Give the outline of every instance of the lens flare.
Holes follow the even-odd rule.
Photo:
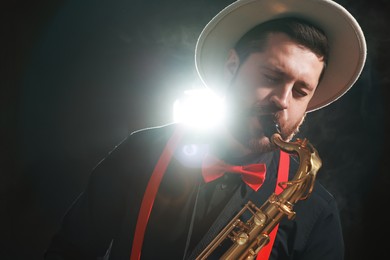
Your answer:
[[[195,129],[203,130],[207,130],[215,127],[220,125],[225,118],[225,108],[224,99],[216,95],[211,91],[207,89],[194,89],[190,90],[184,91],[183,95],[174,102],[173,109],[173,117],[175,122],[179,122],[189,126]]]

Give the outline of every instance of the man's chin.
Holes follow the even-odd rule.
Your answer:
[[[250,149],[252,153],[264,153],[273,151],[276,149],[275,145],[273,145],[268,137],[264,136],[257,138],[253,138],[250,140],[249,141],[249,149]]]

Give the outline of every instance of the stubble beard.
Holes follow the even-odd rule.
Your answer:
[[[301,119],[301,120],[291,127],[287,128],[276,126],[262,126],[265,127],[272,127],[273,129],[266,135],[263,130],[262,133],[258,135],[251,135],[247,143],[247,147],[251,150],[252,153],[264,153],[273,151],[278,148],[270,141],[271,137],[274,133],[279,132],[284,141],[288,141],[292,140],[294,136],[298,133],[301,125],[303,124],[306,114],[304,114]],[[275,124],[277,124],[277,115],[276,117]],[[278,128],[278,131],[275,130]]]

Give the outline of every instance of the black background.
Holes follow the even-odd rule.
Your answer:
[[[171,122],[172,103],[184,90],[199,84],[193,65],[193,52],[197,37],[203,27],[219,10],[233,1],[221,0],[110,1],[106,0],[39,0],[35,1],[13,1],[1,6],[2,47],[1,51],[0,138],[0,259],[42,259],[42,254],[66,209],[84,187],[91,169],[119,142],[130,132],[142,128]],[[368,46],[368,61],[361,78],[349,92],[330,106],[309,114],[301,134],[309,139],[318,149],[323,160],[323,167],[317,176],[338,200],[345,234],[346,259],[384,259],[387,254],[388,219],[387,206],[389,181],[387,151],[389,144],[387,137],[389,116],[385,113],[389,108],[389,68],[386,62],[389,57],[388,46],[390,42],[387,14],[390,10],[388,1],[339,0],[359,21],[366,35]]]

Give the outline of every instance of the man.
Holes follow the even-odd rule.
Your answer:
[[[357,80],[365,62],[366,48],[363,33],[355,20],[343,7],[329,0],[316,1],[312,0],[240,0],[227,7],[211,20],[199,37],[195,54],[197,70],[205,85],[224,95],[228,108],[228,117],[224,125],[214,132],[200,134],[177,124],[141,130],[133,133],[120,144],[94,169],[87,188],[74,203],[64,217],[62,227],[54,237],[45,255],[45,259],[162,259],[196,259],[249,200],[260,208],[274,193],[279,194],[288,187],[277,188],[285,172],[290,181],[294,177],[300,164],[295,155],[281,152],[269,139],[276,130],[285,141],[290,141],[298,131],[307,113],[321,108],[340,98]],[[258,255],[259,259],[343,259],[343,240],[336,201],[319,183],[315,183],[311,196],[293,205],[296,218],[283,217],[269,234],[269,241]],[[222,174],[207,175],[206,171],[219,161],[234,168]],[[210,259],[218,259],[230,245],[224,243],[211,253]],[[234,173],[236,168],[245,169],[256,168],[256,177]]]

